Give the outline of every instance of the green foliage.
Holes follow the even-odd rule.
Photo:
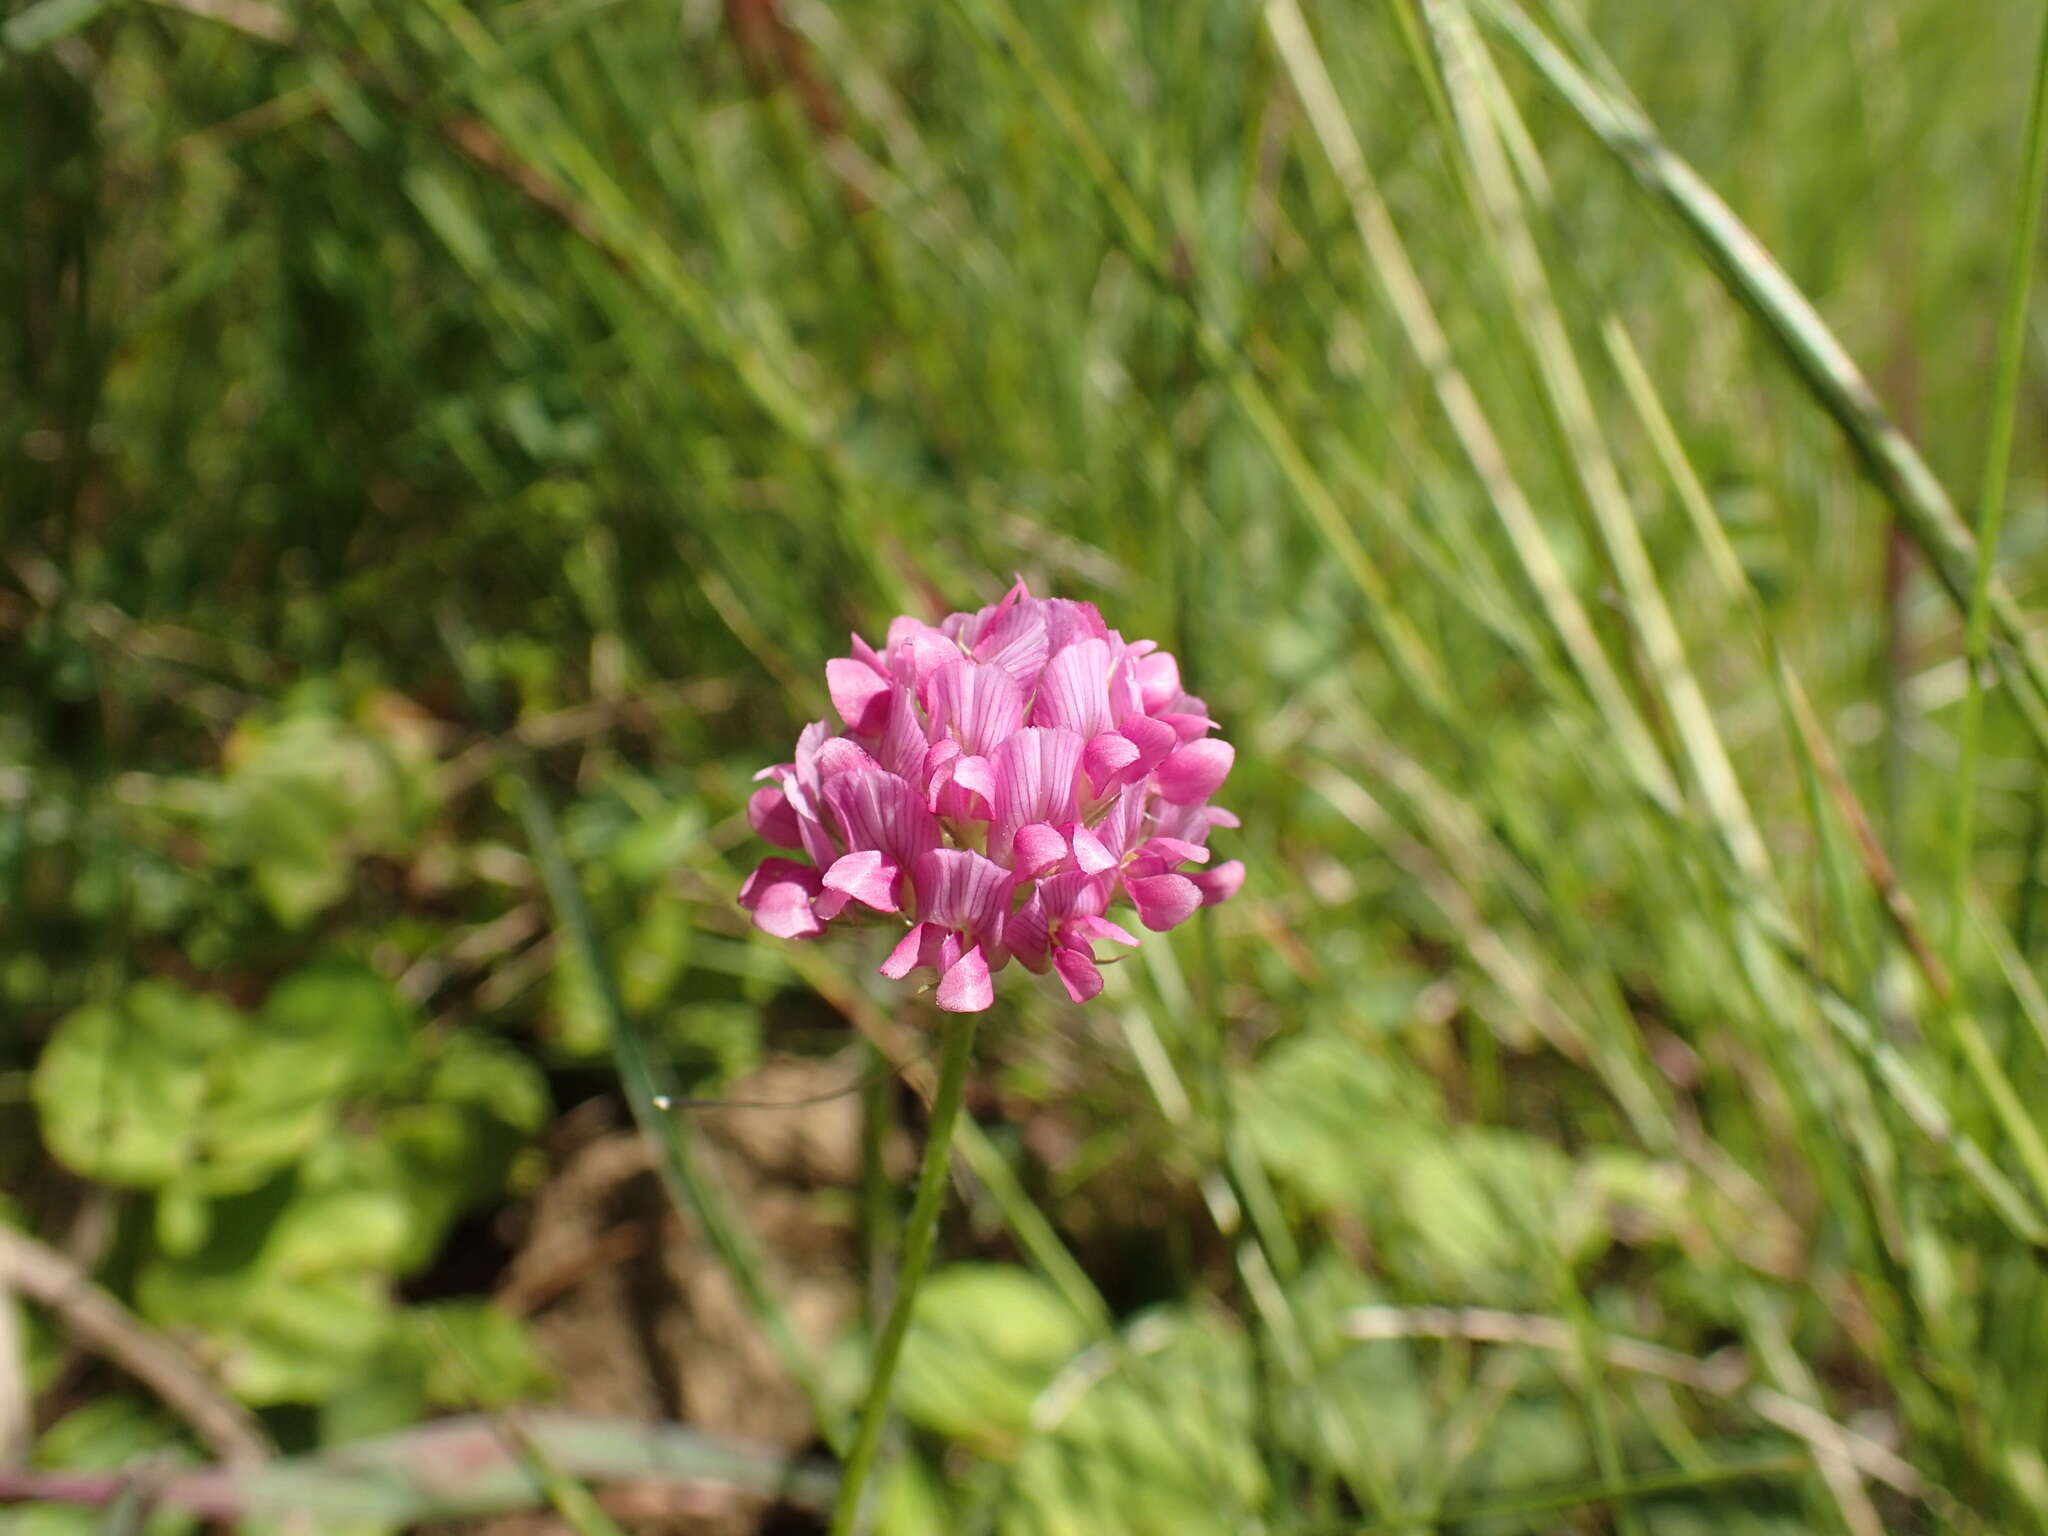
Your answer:
[[[144,1462],[166,1471],[196,1459],[175,1425],[164,1414],[125,1394],[109,1394],[71,1410],[39,1437],[33,1463],[49,1470],[114,1470]],[[108,1517],[100,1512],[52,1505],[0,1512],[0,1529],[8,1536],[94,1536],[105,1529]],[[200,1529],[199,1521],[177,1511],[137,1509],[132,1513],[143,1517],[139,1528],[150,1536],[185,1536]]]
[[[2018,179],[2038,8],[1879,0],[1675,7],[1602,0],[878,5],[592,3],[123,6],[30,0],[0,10],[0,198],[23,232],[0,249],[0,1200],[0,1220],[86,1253],[100,1282],[302,1450],[552,1390],[518,1323],[439,1288],[460,1222],[491,1216],[539,1177],[553,1072],[581,1098],[620,1047],[646,1047],[663,1091],[711,1096],[773,1054],[840,1053],[848,1021],[915,1041],[922,1004],[873,990],[878,952],[766,943],[735,913],[750,775],[828,708],[820,664],[889,617],[991,600],[1017,571],[1170,646],[1241,752],[1229,789],[1246,891],[1124,965],[1085,1015],[1011,971],[981,1042],[958,1201],[902,1363],[902,1444],[879,1495],[889,1530],[1709,1530],[2048,1529],[2048,1318],[2040,734],[2018,636],[2042,597],[2043,439],[2017,432],[1980,720],[1957,593],[1978,574],[1956,515],[2005,449],[1983,424],[2038,415],[2020,309],[2000,331],[2010,250],[2032,260]],[[96,1467],[183,1442],[152,1407],[95,1381],[39,1434],[38,1466]],[[617,1040],[589,959],[559,931],[506,772],[517,762],[549,802],[636,1039]],[[58,1322],[27,1307],[36,1391],[67,1357]],[[1869,1432],[1853,1479],[1810,1436],[1831,1420]],[[810,1191],[834,1222],[888,1202]],[[0,1529],[79,1529],[42,1509]]]
[[[227,770],[207,837],[221,861],[246,866],[265,902],[283,925],[297,929],[343,897],[351,885],[356,858],[367,852],[400,852],[409,846],[420,824],[425,787],[386,743],[323,713],[309,713],[239,730],[224,754]]]
[[[296,973],[276,986],[260,1013],[244,1013],[166,982],[138,982],[112,1004],[83,1007],[60,1022],[38,1063],[33,1088],[50,1149],[78,1173],[120,1186],[225,1195],[247,1191],[315,1146],[348,1103],[396,1071],[412,1052],[411,1025],[383,979],[354,966],[330,965]]]
[[[1011,1267],[956,1265],[932,1276],[918,1292],[912,1326],[898,1370],[897,1405],[912,1423],[1005,1459],[1031,1427],[1033,1406],[1058,1371],[1087,1342],[1085,1329],[1050,1287],[1027,1272]]]
[[[548,1092],[529,1059],[471,1031],[428,1038],[382,977],[359,964],[325,960],[282,977],[249,1013],[165,982],[138,982],[111,1004],[83,1007],[60,1021],[40,1058],[32,1085],[49,1149],[80,1175],[153,1193],[153,1221],[134,1287],[141,1315],[193,1341],[238,1396],[253,1404],[325,1404],[374,1384],[385,1395],[409,1381],[413,1407],[508,1399],[541,1380],[511,1320],[473,1309],[401,1309],[390,1296],[392,1281],[427,1264],[459,1214],[500,1196],[513,1152],[545,1122]],[[473,1394],[449,1387],[458,1366],[434,1355],[438,1329],[449,1336],[442,1355],[476,1359]]]

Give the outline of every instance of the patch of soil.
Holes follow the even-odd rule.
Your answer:
[[[547,1148],[552,1171],[527,1206],[495,1299],[509,1310],[529,1317],[536,1343],[559,1381],[559,1405],[577,1411],[677,1422],[800,1454],[815,1448],[817,1426],[707,1240],[677,1212],[662,1187],[651,1146],[633,1130],[617,1100],[599,1099],[580,1106],[558,1121]],[[860,1304],[858,1235],[853,1217],[861,1118],[859,1095],[854,1094],[789,1108],[678,1109],[692,1117],[704,1175],[752,1236],[776,1294],[815,1359],[852,1322]],[[763,1499],[708,1490],[679,1501],[675,1494],[622,1488],[605,1496],[613,1515],[646,1536],[724,1536],[823,1529],[806,1517],[775,1510]],[[833,1094],[848,1077],[845,1062],[782,1059],[732,1087],[732,1099],[778,1104]],[[469,1527],[496,1536],[534,1536],[567,1528],[553,1515],[523,1515]]]

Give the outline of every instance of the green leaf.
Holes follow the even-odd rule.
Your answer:
[[[184,1183],[172,1182],[159,1191],[154,1214],[154,1232],[159,1246],[167,1254],[175,1258],[196,1253],[206,1241],[212,1229],[210,1202],[202,1192]]]
[[[137,1283],[138,1306],[154,1323],[188,1332],[203,1341],[203,1350],[236,1395],[250,1404],[315,1403],[351,1384],[390,1335],[394,1319],[387,1277],[361,1269],[294,1275],[261,1260],[253,1266],[210,1267],[203,1264],[160,1261],[145,1268]]]
[[[347,818],[291,785],[265,784],[250,788],[239,807],[237,847],[250,869],[259,891],[279,921],[289,928],[299,928],[345,895],[353,874],[353,855],[346,846]]]
[[[385,742],[328,713],[312,712],[241,725],[229,743],[224,791],[215,820],[215,838],[223,855],[249,868],[262,895],[282,924],[300,928],[347,892],[359,854],[400,849],[409,840],[429,792],[402,744]]]
[[[400,1328],[405,1345],[421,1362],[425,1395],[434,1406],[446,1409],[501,1408],[542,1395],[554,1385],[535,1348],[529,1331],[519,1319],[483,1301],[450,1301],[411,1308],[401,1315]]]
[[[408,1058],[414,1041],[415,1022],[387,979],[367,967],[351,961],[330,961],[296,972],[274,987],[261,1008],[262,1026],[274,1041],[302,1045],[308,1058],[320,1057],[322,1076],[348,1087],[367,1085],[389,1074]]]
[[[1269,1492],[1260,1458],[1251,1353],[1242,1331],[1225,1317],[1174,1309],[1151,1314],[1130,1331],[1166,1330],[1166,1343],[1148,1356],[1144,1386],[1117,1372],[1085,1389],[1050,1433],[1032,1437],[1016,1460],[1013,1496],[1005,1503],[998,1527],[1003,1536],[1084,1536],[1113,1529],[1123,1536],[1171,1536],[1256,1529]]]
[[[511,1130],[527,1133],[538,1132],[552,1110],[545,1076],[527,1056],[478,1031],[465,1031],[446,1037],[431,1067],[425,1094],[435,1102],[463,1106]]]
[[[1442,1293],[1498,1304],[1506,1301],[1539,1302],[1551,1295],[1554,1251],[1564,1236],[1560,1220],[1572,1170],[1569,1160],[1554,1145],[1514,1132],[1466,1129],[1447,1140],[1418,1145],[1401,1166],[1393,1187],[1396,1207],[1416,1246],[1401,1257],[1423,1282]]]
[[[97,1396],[66,1414],[35,1438],[30,1465],[41,1471],[111,1471],[143,1461],[168,1467],[188,1465],[197,1460],[175,1423],[158,1410],[133,1397],[117,1392]],[[108,1528],[105,1511],[42,1504],[0,1517],[0,1529],[12,1536],[91,1536]],[[198,1519],[171,1510],[154,1511],[138,1528],[149,1536],[180,1536],[201,1529]]]
[[[1386,1171],[1403,1163],[1411,1147],[1435,1132],[1437,1096],[1434,1086],[1409,1066],[1373,1054],[1339,1032],[1319,1029],[1277,1046],[1262,1057],[1242,1093],[1239,1110],[1243,1129],[1276,1180],[1323,1209],[1359,1206],[1382,1188]]]
[[[241,1018],[227,1005],[162,981],[137,983],[116,1002],[80,1008],[61,1021],[36,1066],[31,1089],[50,1151],[76,1172],[108,1183],[147,1188],[167,1183],[185,1173],[196,1159],[195,1136],[211,1092],[210,1069],[238,1042]]]
[[[1061,1368],[1087,1342],[1087,1329],[1048,1284],[1020,1268],[962,1263],[933,1274],[920,1289],[898,1367],[897,1400],[903,1414],[914,1423],[970,1444],[990,1455],[1004,1455],[1028,1429],[1033,1403]]]
[[[177,1183],[183,1197],[250,1190],[319,1140],[348,1091],[403,1059],[410,1032],[404,1013],[383,980],[356,966],[319,966],[282,982],[258,1019],[165,982],[140,982],[115,1003],[79,1009],[61,1023],[38,1065],[33,1090],[51,1151],[77,1171],[105,1182],[151,1189]],[[160,1215],[172,1247],[197,1230],[189,1213],[167,1207]]]

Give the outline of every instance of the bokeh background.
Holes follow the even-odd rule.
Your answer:
[[[634,1531],[811,1530],[829,1426],[853,1402],[922,1123],[929,1019],[857,943],[792,947],[752,934],[732,897],[757,852],[740,812],[755,768],[784,758],[848,633],[992,601],[1018,573],[1171,648],[1234,742],[1244,893],[1124,964],[1090,1008],[1010,973],[981,1039],[955,1197],[907,1354],[878,1515],[885,1532],[2008,1531],[2048,1528],[2047,1011],[2041,993],[2042,712],[2014,657],[2043,568],[2042,394],[2023,383],[1980,750],[1972,755],[1957,515],[1979,516],[2015,234],[2040,7],[2011,0],[1385,0],[946,0],[28,0],[0,21],[0,1281],[0,1477],[396,1446],[393,1501],[337,1528],[397,1529],[463,1512],[403,1475],[408,1431],[441,1415],[539,1403],[717,1434],[722,1480],[614,1487],[602,1508]],[[0,1532],[134,1529],[142,1508],[0,1507]],[[572,1479],[500,1531],[603,1527]],[[1710,249],[1688,163],[1761,242]],[[134,1378],[135,1337],[175,1349],[190,1402]],[[127,1347],[77,1320],[86,1277],[124,1309]],[[568,1441],[519,1442],[532,1464],[607,1481]],[[1773,257],[1818,313],[1748,296]],[[545,854],[558,841],[588,918],[550,898]],[[1882,404],[1856,407],[1821,324]]]

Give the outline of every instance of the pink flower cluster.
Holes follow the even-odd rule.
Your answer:
[[[1150,641],[1125,642],[1088,602],[1032,598],[1021,580],[999,603],[931,626],[909,617],[895,619],[880,652],[853,636],[853,656],[827,662],[828,688],[846,731],[815,721],[800,734],[793,762],[762,771],[747,814],[762,837],[811,859],[766,858],[738,896],[759,928],[782,939],[815,937],[835,919],[882,913],[910,925],[880,970],[896,980],[925,967],[938,975],[937,1005],[950,1011],[982,1011],[993,1002],[992,974],[1014,957],[1033,972],[1054,971],[1076,1003],[1103,989],[1093,944],[1139,942],[1104,913],[1127,900],[1143,927],[1162,932],[1238,891],[1245,871],[1236,860],[1208,869],[1210,829],[1239,825],[1232,813],[1206,803],[1233,765],[1234,748],[1214,737],[1204,702],[1183,692],[1175,659]]]

